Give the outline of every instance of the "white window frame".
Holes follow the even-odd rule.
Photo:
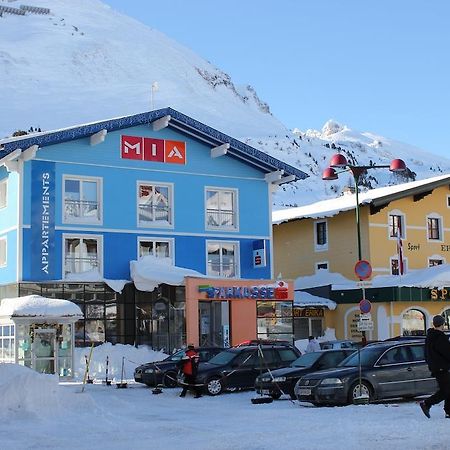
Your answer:
[[[8,205],[8,178],[4,178],[6,179],[0,180],[0,209],[3,209],[7,207]],[[2,203],[2,192],[4,192],[4,203]]]
[[[95,177],[76,175],[64,174],[62,184],[62,223],[67,224],[90,224],[103,225],[103,179],[100,177]],[[66,180],[74,180],[80,182],[80,198],[82,191],[82,186],[84,181],[89,182],[97,182],[97,194],[98,212],[99,216],[98,218],[84,217],[66,217],[65,210],[65,186]]]
[[[329,261],[322,261],[320,262],[316,262],[315,265],[315,270],[316,274],[319,270],[324,270],[329,271]],[[325,269],[323,268],[319,268],[319,265],[325,265],[325,263],[327,267]]]
[[[240,241],[220,240],[206,240],[206,245],[205,249],[206,255],[206,275],[211,276],[209,272],[208,255],[209,255],[208,248],[210,244],[230,244],[235,245],[236,250],[235,255],[236,276],[234,278],[240,278]],[[221,264],[221,272],[223,271],[222,262]],[[231,278],[233,277],[225,277],[221,276],[221,278]]]
[[[65,243],[66,239],[97,239],[97,249],[98,267],[98,271],[101,277],[103,277],[103,260],[104,262],[103,253],[103,235],[91,234],[85,234],[63,233],[62,236],[62,278],[64,279],[66,278],[65,267]],[[79,273],[78,271],[74,273]]]
[[[440,243],[444,242],[444,228],[443,217],[440,215],[436,213],[431,213],[426,216],[426,221],[425,226],[426,230],[427,242],[434,243]],[[428,225],[428,219],[437,219],[439,222],[439,239],[431,239],[429,234]]]
[[[393,275],[392,270],[392,262],[393,260],[397,260],[398,262],[398,253],[397,255],[391,256],[389,260],[389,266],[388,273],[393,276],[400,276],[400,272],[399,275]],[[403,257],[403,261],[404,271],[403,275],[407,274],[408,272],[408,258]]]
[[[138,228],[168,228],[173,229],[175,225],[174,222],[174,183],[169,183],[165,182],[142,180],[137,180],[136,189],[136,222]],[[140,223],[139,216],[139,194],[141,185],[167,187],[169,191],[169,212],[170,210],[169,219],[169,223],[165,224],[158,221],[154,221],[146,223],[147,224]]]
[[[397,240],[397,236],[391,236],[390,233],[390,217],[393,216],[400,216],[401,218],[401,238],[402,240],[406,239],[406,214],[399,210],[393,210],[388,212],[387,223],[387,236],[389,240]]]
[[[0,237],[0,268],[2,267],[6,267],[7,265],[7,253],[8,255],[7,246],[8,248],[7,241],[7,236],[4,236]],[[4,251],[4,260],[2,260],[2,254],[1,249],[3,245]]]
[[[239,190],[235,188],[222,187],[210,186],[205,186],[204,191],[204,200],[205,222],[205,229],[208,230],[238,231],[239,231]],[[233,194],[233,203],[234,207],[233,214],[235,218],[235,226],[212,226],[208,224],[207,201],[207,191],[230,192]]]
[[[314,240],[315,250],[316,252],[327,251],[328,249],[329,236],[328,221],[325,219],[319,219],[321,220],[316,220],[313,222],[314,230]],[[325,237],[326,241],[325,244],[318,244],[318,240],[317,227],[319,223],[325,223],[326,230]]]
[[[137,258],[141,258],[140,251],[141,243],[144,242],[153,242],[154,244],[160,242],[168,243],[169,245],[169,257],[172,261],[172,265],[174,265],[175,259],[174,257],[175,253],[175,239],[173,238],[164,238],[149,236],[138,236],[137,243]]]
[[[440,255],[432,255],[427,258],[428,266],[429,267],[433,267],[430,265],[430,261],[434,260],[438,260],[441,261],[441,264],[446,264],[446,258]]]

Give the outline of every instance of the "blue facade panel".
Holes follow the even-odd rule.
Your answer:
[[[6,238],[6,266],[0,267],[0,284],[4,284],[11,283],[17,281],[17,230],[13,230],[6,233],[0,233],[0,239]]]
[[[270,243],[271,229],[269,187],[263,176],[268,172],[230,154],[215,158],[211,157],[211,145],[180,131],[168,128],[155,132],[149,125],[140,125],[118,131],[110,131],[102,143],[91,147],[89,137],[54,144],[39,149],[35,159],[24,164],[23,220],[25,225],[23,243],[23,279],[30,281],[58,280],[64,278],[64,237],[87,236],[92,235],[99,238],[103,277],[110,279],[130,279],[129,262],[138,258],[138,238],[171,239],[173,243],[174,262],[177,266],[189,268],[207,274],[207,241],[231,241],[239,244],[240,278],[267,279],[271,277]],[[64,218],[64,177],[95,178],[100,182],[101,220],[97,223],[87,222],[71,223]],[[186,164],[179,164],[121,158],[121,135],[186,142]],[[138,183],[170,184],[172,191],[173,222],[167,226],[141,226],[138,219]],[[237,229],[208,229],[206,222],[206,188],[222,188],[236,192],[238,225]],[[264,240],[266,245],[266,264],[255,269],[253,265],[253,244],[254,240]],[[43,183],[47,178],[52,180],[50,188],[45,191]],[[42,233],[48,225],[48,233]],[[52,203],[47,209],[46,201]]]

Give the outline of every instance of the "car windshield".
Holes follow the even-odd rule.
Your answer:
[[[185,355],[185,351],[184,349],[178,351],[167,358],[166,357],[166,361],[180,361]]]
[[[237,354],[236,352],[228,351],[223,351],[218,354],[208,361],[208,363],[216,365],[224,365],[228,363],[233,359],[235,358]]]
[[[359,353],[360,355],[361,365],[367,367],[373,366],[373,365],[385,349],[386,348],[367,347],[362,349]],[[359,364],[359,358],[357,350],[356,352],[352,354],[341,362],[338,367],[357,367]]]
[[[322,356],[322,352],[311,352],[313,353],[308,353],[304,354],[294,361],[291,365],[293,367],[310,367]]]

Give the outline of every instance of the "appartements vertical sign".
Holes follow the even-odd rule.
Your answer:
[[[42,161],[33,161],[32,170],[31,220],[32,251],[31,260],[31,276],[33,280],[50,280],[55,279],[55,164]]]

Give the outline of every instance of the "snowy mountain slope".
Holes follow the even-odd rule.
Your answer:
[[[419,149],[368,132],[360,133],[332,121],[327,122],[321,131],[292,132],[270,113],[269,106],[261,101],[252,87],[235,85],[230,77],[191,51],[161,33],[117,12],[98,0],[27,0],[27,4],[51,9],[48,15],[27,14],[22,16],[4,13],[0,21],[0,137],[8,136],[17,129],[28,130],[31,126],[49,130],[170,106],[299,168],[310,175],[308,179],[280,187],[275,197],[275,208],[307,204],[325,198],[334,197],[351,181],[349,176],[341,177],[338,182],[323,182],[320,177],[332,154],[339,150],[357,164],[386,164],[394,157],[403,158],[418,180],[450,171],[450,160],[429,154]],[[366,180],[367,187],[376,187],[406,181],[386,170],[372,170]],[[0,6],[19,8],[22,1],[0,0]],[[151,100],[151,86],[155,81],[159,87]]]

